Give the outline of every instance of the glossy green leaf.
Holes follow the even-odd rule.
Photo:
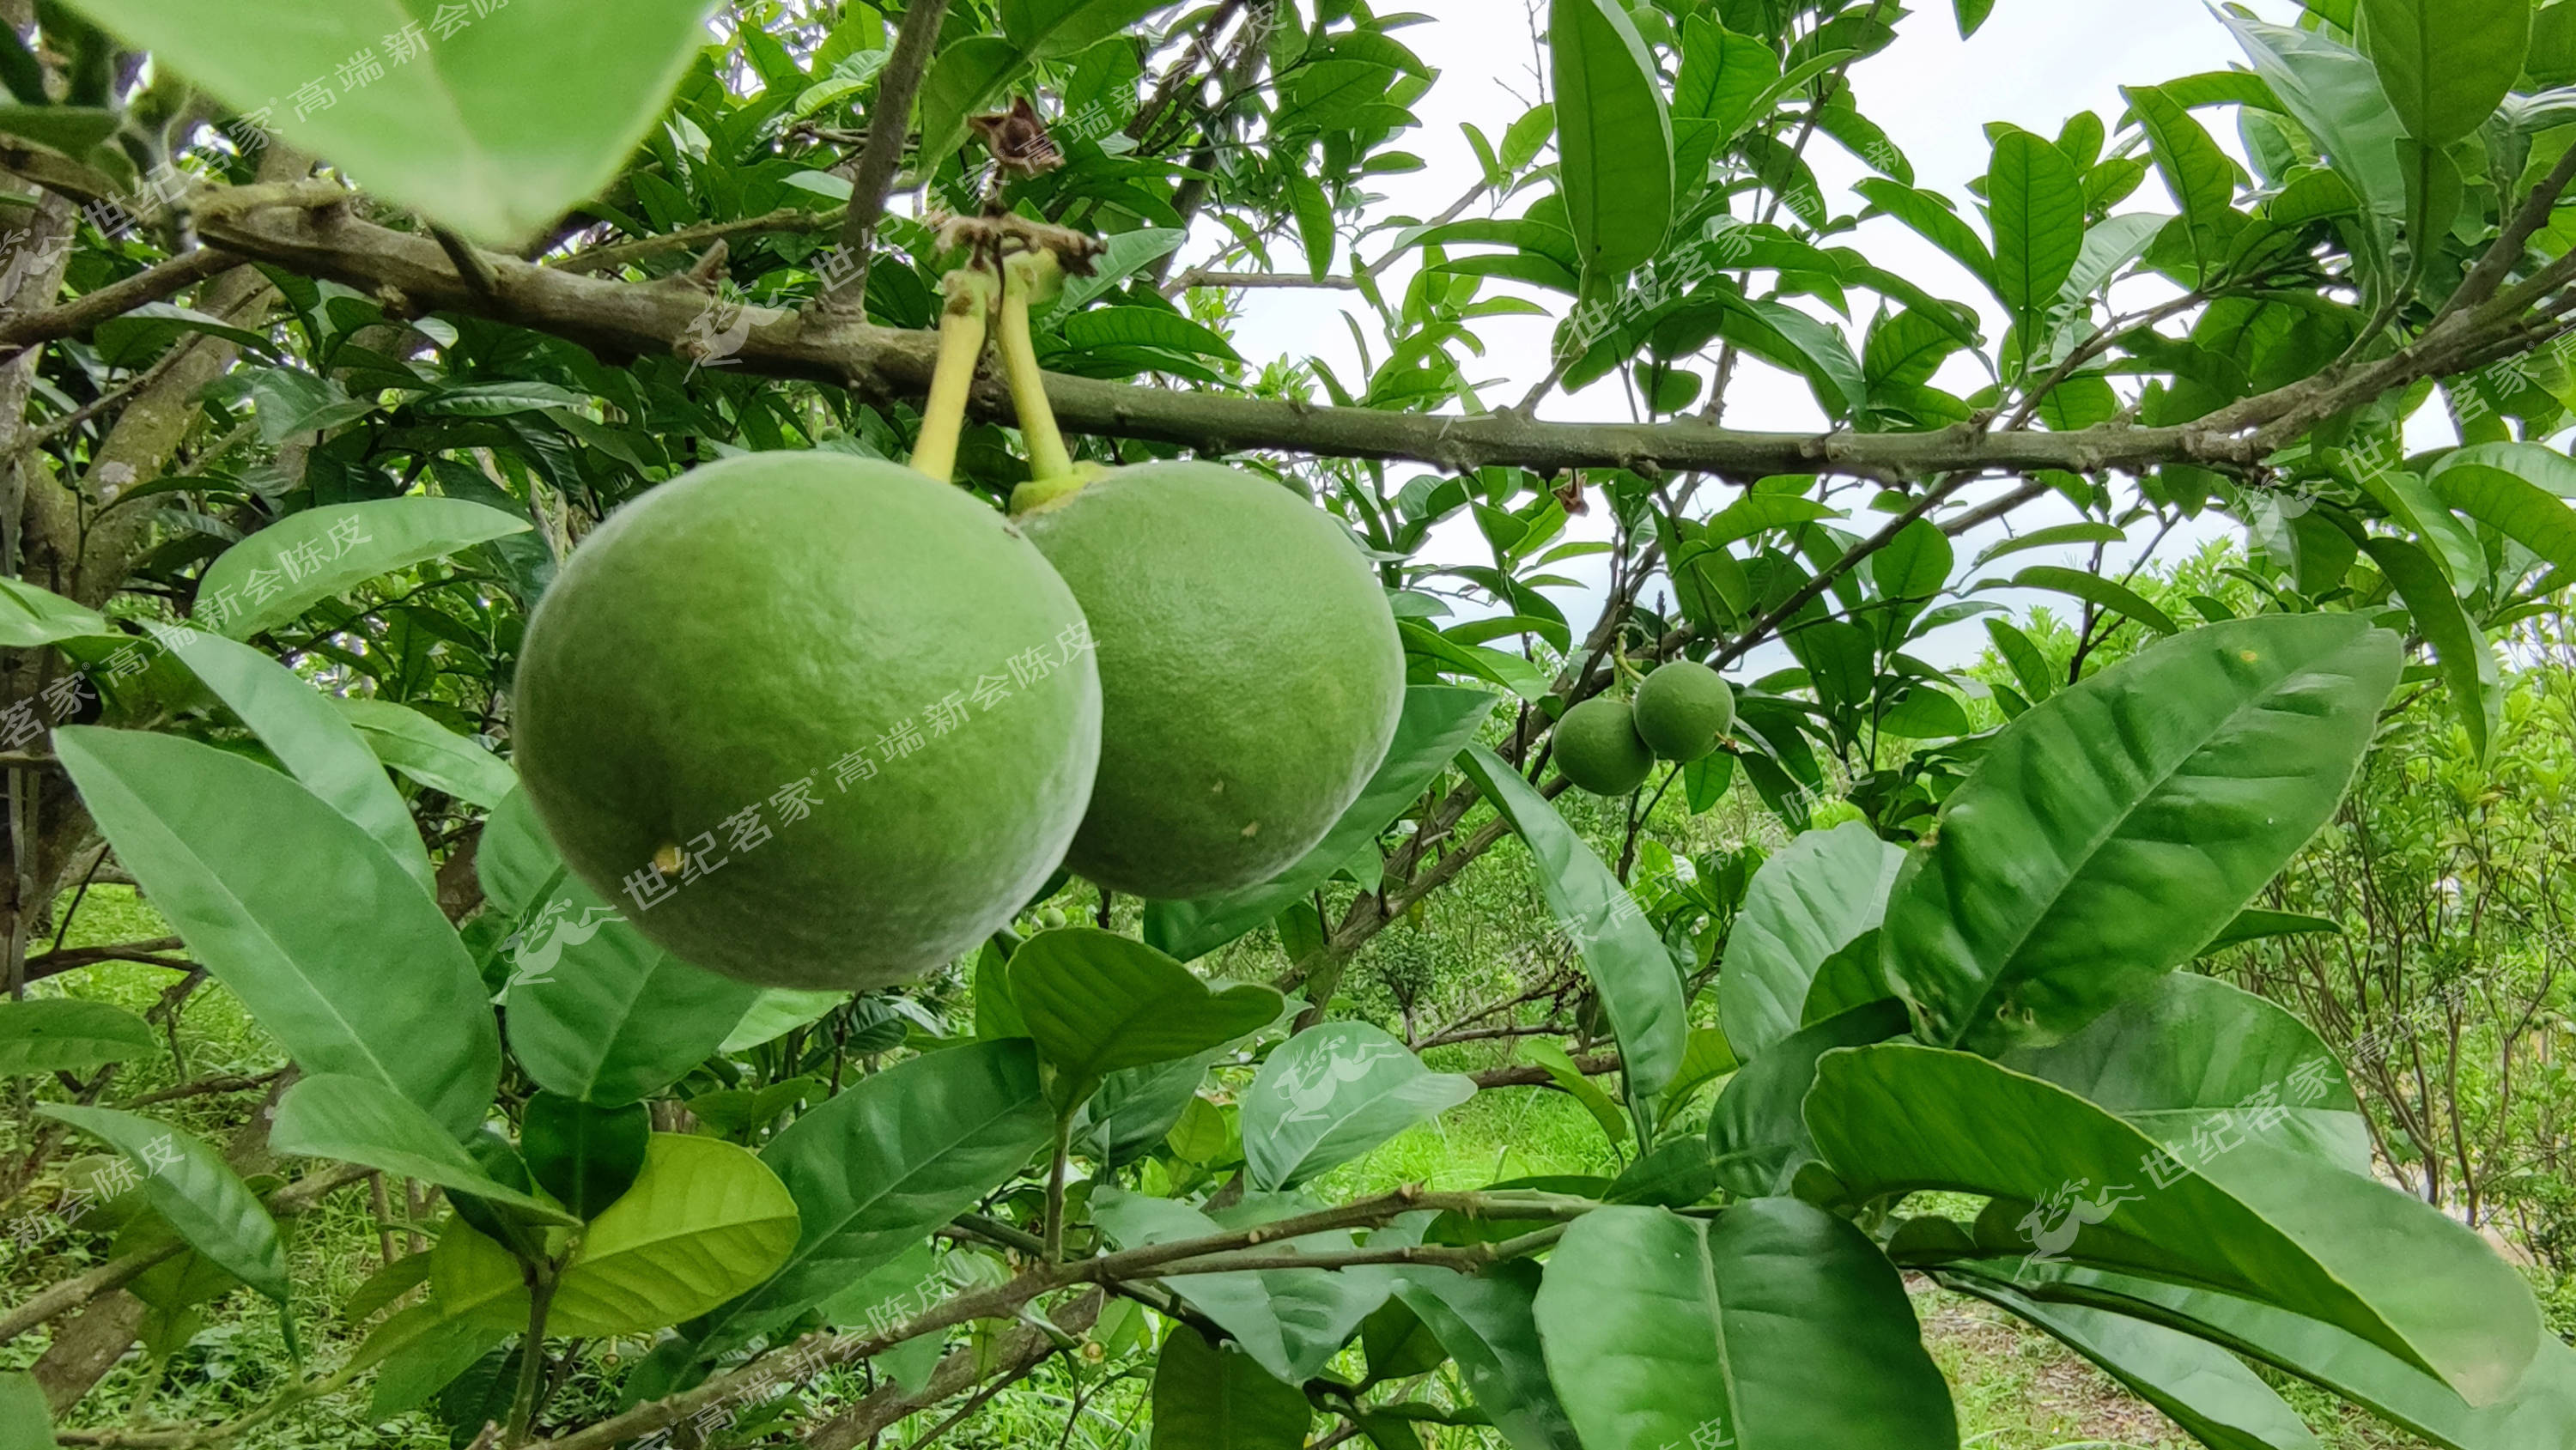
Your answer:
[[[1184,961],[1199,957],[1275,918],[1288,903],[1304,898],[1379,836],[1447,770],[1493,710],[1497,697],[1484,690],[1451,686],[1410,687],[1393,741],[1371,780],[1322,841],[1299,862],[1268,883],[1187,901],[1147,903],[1143,935],[1149,944]]]
[[[998,15],[1004,34],[1033,58],[1042,60],[1074,53],[1129,28],[1159,6],[1159,0],[1001,0]]]
[[[337,697],[335,703],[381,762],[422,785],[488,810],[496,809],[516,789],[517,777],[512,767],[475,739],[457,734],[409,706],[369,698]]]
[[[269,1137],[280,1153],[336,1159],[423,1181],[503,1205],[537,1222],[571,1224],[577,1220],[542,1200],[505,1184],[487,1172],[445,1127],[407,1099],[378,1082],[361,1077],[320,1074],[302,1078],[287,1089],[277,1105]]]
[[[2371,1171],[2371,1140],[2358,1103],[2335,1055],[2304,1022],[2274,1003],[2211,978],[2178,971],[2105,1013],[2072,1037],[2049,1047],[2011,1051],[1997,1060],[2015,1070],[2048,1080],[2130,1121],[2185,1159],[2202,1143],[2252,1136],[2365,1176]]]
[[[1687,1049],[1688,1023],[1679,974],[1665,945],[1628,891],[1538,791],[1498,757],[1482,746],[1469,746],[1460,764],[1521,837],[1537,865],[1540,888],[1557,920],[1575,946],[1602,1001],[1622,1053],[1630,1098],[1652,1098],[1675,1078]]]
[[[992,1192],[1026,1165],[1051,1137],[1054,1120],[1040,1088],[1037,1055],[1031,1042],[1017,1038],[958,1046],[906,1061],[867,1078],[807,1111],[769,1143],[760,1157],[788,1186],[801,1219],[797,1241],[772,1279],[719,1312],[707,1338],[740,1339],[831,1296]]]
[[[31,1373],[23,1371],[0,1372],[0,1450],[52,1450],[56,1443],[49,1405],[44,1392]]]
[[[2328,918],[2249,907],[2237,915],[2202,951],[2203,956],[2250,941],[2291,935],[2341,934],[2340,924]]]
[[[2197,953],[2294,854],[2340,802],[2398,674],[2397,639],[2355,615],[2271,615],[2208,626],[2160,644],[2035,706],[1999,734],[1974,774],[1946,800],[1930,847],[1910,862],[1890,896],[1882,942],[1889,980],[1914,1003],[1925,1039],[1984,1052],[2061,1038]]]
[[[314,0],[289,6],[195,3],[191,0],[76,0],[76,8],[294,144],[367,179],[368,188],[487,244],[515,246],[606,185],[647,130],[705,38],[706,0],[643,0],[620,10],[617,25],[602,28],[586,10],[534,4],[468,8],[422,0]],[[562,58],[578,53],[583,64],[567,69]]]
[[[653,945],[561,865],[522,794],[514,792],[488,819],[477,860],[489,896],[520,917],[509,955],[507,1030],[513,1055],[534,1081],[551,1091],[605,1106],[637,1101],[666,1088],[716,1051],[759,998],[759,988],[691,966]]]
[[[1226,1053],[1221,1048],[1178,1061],[1110,1073],[1073,1118],[1071,1141],[1076,1151],[1107,1167],[1128,1164],[1160,1142],[1182,1122],[1211,1066]]]
[[[2044,324],[2082,253],[2087,210],[2082,181],[2074,165],[2056,145],[2027,131],[2008,130],[1995,142],[1988,182],[1988,208],[1995,241],[1993,254],[1998,298],[2015,317],[2024,348],[2036,355],[2042,345]]]
[[[1910,1023],[1902,1003],[1887,999],[1855,1007],[1800,1030],[1763,1050],[1730,1080],[1710,1115],[1707,1138],[1719,1184],[1740,1197],[1755,1198],[1786,1190],[1799,1165],[1815,1156],[1802,1112],[1820,1058],[1828,1051],[1883,1042],[1906,1031]]]
[[[1992,288],[1997,286],[1995,260],[1985,241],[1936,193],[1909,187],[1884,177],[1864,177],[1852,187],[1878,210],[1896,218],[1959,261],[1976,279]]]
[[[1461,1075],[1432,1073],[1409,1048],[1386,1031],[1364,1022],[1333,1022],[1297,1034],[1268,1056],[1243,1101],[1241,1123],[1252,1185],[1265,1191],[1291,1187],[1365,1154],[1410,1127],[1466,1101],[1476,1090],[1473,1081]]]
[[[500,1067],[498,1034],[470,957],[434,902],[365,832],[285,775],[213,747],[175,737],[67,726],[56,732],[56,749],[119,858],[201,961],[308,1072],[362,1077],[404,1094],[453,1135],[473,1130],[494,1098]]]
[[[242,539],[208,565],[199,587],[194,617],[202,626],[242,640],[291,620],[311,606],[386,573],[532,528],[529,521],[476,503],[434,496],[417,495],[315,508],[293,514]]]
[[[2326,152],[2336,169],[2364,197],[2374,217],[2392,220],[2404,213],[2405,197],[2394,148],[2403,130],[2370,59],[2318,32],[2257,22],[2223,10],[2215,17],[2235,33],[2259,74],[2282,103]]]
[[[2254,1140],[2176,1162],[2148,1133],[2059,1087],[1966,1053],[1903,1045],[1882,1045],[1828,1054],[1821,1062],[1805,1115],[1821,1156],[1858,1198],[1918,1189],[1942,1189],[2043,1206],[2024,1221],[2038,1260],[2054,1258],[2187,1281],[2262,1301],[2342,1327],[2437,1375],[2475,1404],[2507,1394],[2532,1360],[2541,1335],[2539,1313],[2519,1275],[2473,1233],[2401,1191]],[[2050,1216],[2044,1207],[2077,1197],[2093,1205],[2081,1216]]]
[[[1279,993],[1258,984],[1236,983],[1218,992],[1173,958],[1131,939],[1091,927],[1067,927],[1038,934],[1016,949],[1009,962],[1011,996],[1042,1058],[1055,1073],[1055,1099],[1069,1111],[1113,1072],[1191,1057],[1263,1028],[1278,1017],[1283,1005]]]
[[[106,1064],[152,1055],[162,1050],[162,1042],[150,1024],[132,1012],[112,1004],[63,998],[35,998],[18,1001],[0,1001],[0,1076],[62,1072],[85,1073]]]
[[[2530,41],[2532,7],[2527,0],[2360,0],[2361,32],[2384,91],[2409,136],[2434,146],[2446,146],[2471,134],[2493,114],[2522,73]]]
[[[1550,1382],[1533,1305],[1541,1283],[1541,1267],[1528,1259],[1500,1263],[1475,1276],[1433,1271],[1409,1271],[1400,1278],[1394,1293],[1422,1319],[1457,1365],[1472,1398],[1514,1450],[1582,1450],[1573,1427]]]
[[[173,626],[155,626],[153,636],[259,737],[281,764],[318,797],[362,828],[427,892],[435,894],[432,869],[411,813],[375,754],[330,700],[311,684],[264,653],[221,636]]]
[[[2306,1423],[2262,1380],[2226,1351],[2178,1331],[2077,1305],[2041,1303],[2008,1288],[1965,1279],[1960,1286],[2050,1333],[2168,1416],[2211,1450],[2322,1450]]]
[[[1830,830],[1803,832],[1764,862],[1754,876],[1728,936],[1718,979],[1718,1002],[1726,1039],[1740,1057],[1751,1058],[1800,1029],[1804,1005],[1825,962],[1882,920],[1891,886],[1905,860],[1905,850],[1880,839],[1866,823],[1852,820]]]
[[[1896,1268],[1854,1226],[1795,1199],[1758,1199],[1730,1207],[1713,1220],[1685,1218],[1660,1209],[1609,1207],[1577,1219],[1550,1255],[1534,1307],[1552,1382],[1585,1446],[1688,1446],[1695,1438],[1755,1450],[1848,1445],[1900,1450],[1954,1450],[1959,1440],[1948,1388],[1925,1348]]]
[[[1996,0],[1955,0],[1954,7],[1957,26],[1962,39],[1972,38],[1992,13]]]
[[[790,989],[762,989],[720,1043],[718,1050],[732,1055],[776,1040],[792,1031],[817,1021],[848,1000],[850,993]]]
[[[1164,1339],[1151,1384],[1151,1446],[1156,1450],[1295,1450],[1304,1445],[1313,1413],[1302,1389],[1276,1379],[1233,1344],[1213,1344],[1194,1328],[1177,1325]]]
[[[2404,540],[2375,535],[2363,541],[2363,547],[2404,601],[2419,633],[2431,642],[2454,713],[2468,735],[2472,756],[2482,763],[2491,760],[2501,731],[2505,693],[2496,656],[2478,625],[2464,609],[2447,576],[2424,550]]]
[[[275,1219],[219,1153],[191,1134],[154,1119],[130,1112],[62,1104],[41,1104],[36,1110],[99,1138],[127,1155],[141,1172],[143,1197],[194,1250],[281,1305],[289,1298],[290,1282],[284,1249]]]
[[[1287,1268],[1174,1276],[1167,1284],[1227,1332],[1270,1375],[1289,1383],[1301,1383],[1322,1372],[1367,1317],[1384,1303],[1395,1284],[1392,1271],[1375,1265],[1335,1271]],[[1263,1222],[1307,1205],[1293,1198],[1248,1201],[1227,1212],[1222,1221],[1183,1203],[1103,1188],[1095,1191],[1092,1208],[1103,1233],[1121,1249],[1198,1239]],[[1264,1245],[1272,1253],[1348,1251],[1355,1243],[1347,1231],[1309,1235]]]
[[[1575,1099],[1601,1128],[1613,1153],[1623,1152],[1630,1142],[1630,1124],[1618,1104],[1575,1064],[1562,1045],[1543,1039],[1523,1039],[1515,1054],[1539,1066],[1557,1088]]]
[[[2100,608],[2124,615],[2163,635],[2177,635],[2182,627],[2168,614],[2119,582],[2081,570],[2049,565],[2034,565],[2023,569],[2010,580],[2010,587],[2045,589],[2067,594]]]
[[[1561,188],[1584,270],[1616,278],[1657,254],[1671,225],[1675,196],[1673,127],[1654,61],[1623,6],[1612,0],[1550,0],[1549,34]]]
[[[2428,477],[2428,483],[2445,504],[2499,531],[2561,571],[2576,572],[2576,509],[2520,476],[2483,462],[2458,463],[2448,458]]]
[[[71,638],[111,635],[115,632],[103,616],[45,589],[17,580],[0,580],[0,648],[21,649],[35,648]]]
[[[2303,1376],[2446,1450],[2559,1450],[2576,1440],[2576,1351],[2544,1335],[2538,1356],[2513,1394],[2491,1406],[2474,1410],[2440,1382],[2344,1330],[2236,1295],[2061,1262],[2034,1265],[1979,1263],[1971,1266],[1981,1282],[1959,1286],[1978,1294],[2003,1281],[2053,1303],[2082,1303],[2168,1325]]]
[[[533,1180],[577,1218],[590,1219],[620,1199],[644,1169],[651,1130],[649,1110],[640,1102],[607,1109],[542,1090],[530,1097],[522,1112],[520,1146]]]
[[[2206,262],[2221,255],[2236,187],[2237,169],[2196,118],[2178,102],[2154,87],[2122,87],[2122,92],[2147,133],[2152,156],[2189,229],[2196,254]]]
[[[646,1333],[704,1314],[765,1280],[783,1264],[798,1240],[798,1205],[778,1176],[747,1150],[706,1137],[653,1133],[632,1186],[584,1229],[579,1251],[559,1281],[549,1318],[552,1333],[586,1336]]]

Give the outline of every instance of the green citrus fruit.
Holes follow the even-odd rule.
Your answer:
[[[1085,807],[1097,754],[1100,694],[1074,597],[1016,528],[968,495],[892,463],[804,451],[739,457],[699,469],[620,510],[577,549],[531,621],[514,691],[517,762],[532,803],[569,866],[650,938],[682,959],[762,985],[855,990],[897,983],[954,958],[1006,924],[1056,867]]]
[[[1598,795],[1617,796],[1636,790],[1652,769],[1654,757],[1637,733],[1627,704],[1601,695],[1568,708],[1554,730],[1554,759],[1561,774],[1578,787]]]
[[[1736,704],[1730,687],[1716,671],[1690,660],[1668,662],[1648,675],[1637,691],[1632,705],[1636,732],[1658,758],[1679,762],[1695,761],[1710,754],[1733,727]]]
[[[1186,898],[1263,882],[1303,857],[1351,804],[1381,761],[1403,708],[1405,661],[1390,609],[1366,560],[1337,521],[1285,487],[1211,463],[1171,461],[1121,470],[1030,508],[1018,521],[1080,599],[1096,644],[1103,699],[1102,756],[1091,804],[1066,864],[1106,888],[1158,899]]]

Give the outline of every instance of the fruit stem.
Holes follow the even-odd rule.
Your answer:
[[[999,345],[1022,434],[1028,450],[1032,481],[1047,482],[1072,475],[1075,466],[1055,419],[1033,343],[1030,320],[1031,295],[1044,281],[1040,270],[1054,263],[1051,254],[1027,251],[1005,258]]]
[[[914,470],[944,483],[952,481],[969,396],[989,332],[989,319],[995,298],[995,278],[982,268],[968,268],[948,273],[941,284],[945,300],[939,328],[939,350],[931,388],[911,464]]]

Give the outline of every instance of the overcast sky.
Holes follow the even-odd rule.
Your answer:
[[[2237,65],[2242,52],[2200,0],[2001,0],[1975,40],[1959,40],[1947,0],[1918,0],[1893,46],[1852,71],[1858,105],[1908,154],[1920,184],[1971,205],[1964,184],[1988,169],[1987,122],[2004,120],[2051,136],[2075,112],[2093,110],[2110,123],[2125,109],[2118,88]],[[1472,121],[1494,140],[1540,91],[1522,0],[1403,0],[1434,20],[1398,34],[1443,74],[1415,110],[1424,124],[1396,143],[1428,163],[1421,172],[1381,179],[1384,214],[1435,215],[1475,182],[1478,172],[1460,123]],[[1340,311],[1356,311],[1379,360],[1387,352],[1364,302],[1348,292],[1256,290],[1247,294],[1237,345],[1247,357],[1320,356],[1346,381],[1358,378],[1356,352]],[[1515,403],[1543,375],[1552,321],[1490,318],[1479,328],[1489,351],[1468,370],[1496,405]],[[1989,313],[1988,336],[2002,331],[1991,298],[1957,265],[1895,222],[1865,225],[1859,241],[1875,260],[1928,285],[1938,295],[1979,305]],[[1822,428],[1825,421],[1802,379],[1747,363],[1730,391],[1726,422],[1750,430]],[[1628,420],[1629,405],[1616,380],[1605,380],[1576,396],[1555,396],[1541,406],[1541,417],[1565,421]],[[1808,151],[1837,213],[1860,209],[1848,186],[1868,171],[1830,142],[1818,137]],[[1954,629],[1935,653],[1954,664],[1984,647],[1981,627]],[[2152,176],[2123,209],[2170,211],[2171,199]],[[2286,22],[2299,12],[2295,0],[2255,0],[2257,13]],[[1446,548],[1481,558],[1483,548],[1470,531],[1443,539]],[[2228,112],[2207,112],[2221,144],[2238,151]],[[1946,381],[1971,389],[1982,374],[1961,360]],[[1561,596],[1578,629],[1590,618],[1589,600]],[[1561,316],[1567,299],[1533,291],[1528,293]],[[2032,552],[2015,563],[2086,561]],[[2031,512],[2023,528],[2072,516]],[[1401,267],[1388,275],[1390,297],[1409,272]],[[1849,328],[1856,349],[1866,311]],[[1383,253],[1382,239],[1363,248],[1368,257]],[[1600,514],[1585,522],[1601,533]]]

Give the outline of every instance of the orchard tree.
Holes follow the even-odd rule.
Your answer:
[[[51,1331],[30,1377],[0,1380],[9,1443],[196,1447],[332,1402],[371,1424],[424,1405],[475,1445],[862,1444],[922,1410],[965,1416],[1046,1363],[1148,1373],[1155,1447],[1504,1443],[1521,1450],[1957,1446],[1956,1417],[1903,1285],[1908,1272],[1991,1302],[2074,1347],[2212,1447],[2314,1444],[2251,1363],[2285,1370],[2453,1450],[2576,1443],[2576,1364],[2513,1269],[2443,1210],[2374,1180],[2367,1129],[2334,1050],[2286,1010],[2185,969],[2219,945],[2320,924],[2247,907],[2336,808],[2382,722],[2413,715],[2497,748],[2501,650],[2575,581],[2573,321],[2576,7],[2523,0],[2312,0],[2294,26],[2218,11],[2243,65],[2148,85],[2048,136],[2001,124],[1973,197],[1927,191],[1848,79],[1906,25],[1987,23],[1991,0],[1915,17],[1879,0],[1557,0],[1535,7],[1545,104],[1467,133],[1480,173],[1438,216],[1402,216],[1371,188],[1407,170],[1435,61],[1362,0],[746,0],[0,1],[0,164],[12,226],[0,294],[7,838],[0,1052],[22,1114],[0,1189],[29,1204],[80,1165],[112,1252],[0,1314],[0,1341]],[[1528,1040],[1517,1062],[1442,1073],[1338,990],[1350,962],[1512,836],[1523,842],[1576,974],[1492,1011]],[[1473,1095],[1542,1086],[1580,1098],[1613,1138],[1619,1174],[1334,1200],[1318,1182]],[[245,1286],[296,1325],[355,1324],[364,1340],[235,1423],[186,1425],[89,1396],[130,1345],[164,1359]],[[134,1093],[115,1081],[209,977],[285,1048],[287,1073]],[[1362,369],[1236,352],[1233,302],[1275,286],[1352,294]],[[329,1195],[372,1182],[388,1262],[339,1301],[289,1271],[283,1234]],[[2152,602],[2130,567],[2170,533],[2226,526],[2254,609]],[[1641,827],[1749,791],[1792,837],[1778,853],[1678,868]],[[171,969],[161,1020],[26,988],[103,959]],[[1482,335],[1521,313],[1555,319],[1539,387],[1497,400]],[[86,895],[133,883],[176,936],[65,947]],[[1730,397],[1759,369],[1811,390],[1823,431],[1728,427]],[[1974,619],[2013,682],[1988,686],[1929,662],[1926,637]],[[2045,647],[1997,589],[2070,596],[2074,645]],[[1276,982],[1218,982],[1188,965],[1260,933]],[[206,1142],[160,1103],[244,1093],[233,1139]],[[1609,380],[1634,422],[1551,422],[1558,395]],[[1902,226],[1958,264],[1913,277],[1872,258]],[[1829,191],[1812,164],[1830,145],[1869,174]]]

